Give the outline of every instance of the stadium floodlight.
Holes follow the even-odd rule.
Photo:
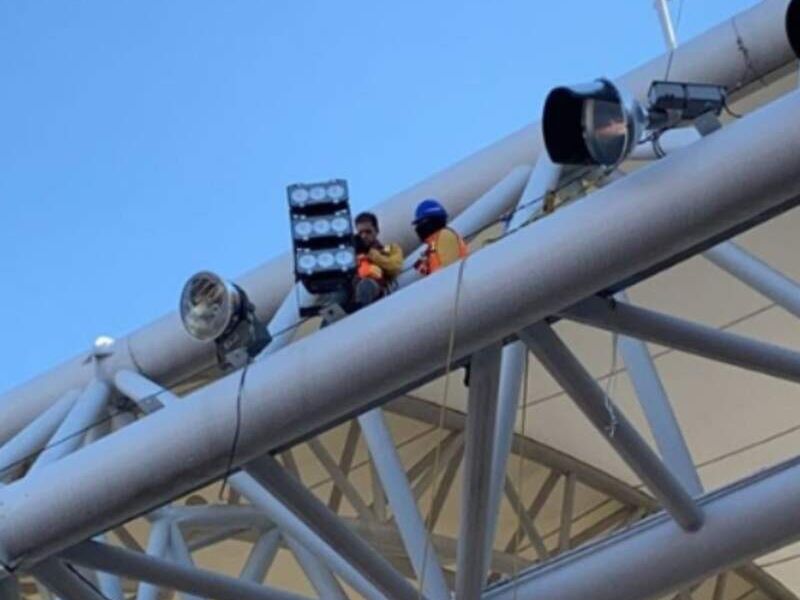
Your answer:
[[[184,328],[190,336],[201,341],[214,341],[216,345],[218,362],[222,368],[239,368],[263,350],[269,343],[271,339],[264,324],[257,318],[254,307],[243,290],[238,286],[223,279],[215,273],[208,271],[202,271],[192,276],[186,283],[182,291],[180,303],[180,314]]]
[[[545,101],[542,125],[545,145],[551,159],[557,164],[580,165],[616,166],[626,158],[648,130],[657,132],[686,123],[691,123],[706,116],[717,116],[725,106],[726,94],[724,87],[714,85],[655,81],[651,86],[648,96],[649,106],[645,107],[628,93],[607,79],[599,79],[591,83],[553,88]]]
[[[301,307],[301,315],[318,314],[325,305],[341,301],[351,288],[356,266],[356,257],[347,181],[340,179],[325,182],[306,184],[299,183],[287,186],[287,195],[290,213],[292,238],[294,247],[296,279],[312,294],[319,296],[311,307]]]

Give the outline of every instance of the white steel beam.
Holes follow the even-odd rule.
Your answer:
[[[503,347],[502,355],[495,437],[492,452],[492,460],[489,504],[485,556],[488,556],[495,538],[508,459],[510,453],[518,409],[522,385],[528,353],[523,342],[514,342]],[[508,224],[507,230],[512,231],[520,227],[534,215],[541,210],[543,203],[540,199],[556,187],[561,176],[563,168],[553,163],[544,152],[538,159],[524,190],[515,212]],[[488,572],[488,566],[483,573]]]
[[[234,373],[191,394],[184,400],[84,448],[0,490],[0,548],[6,564],[33,562],[216,479],[228,468],[234,433],[240,432],[233,467],[295,442],[390,398],[417,381],[441,373],[447,353],[453,302],[459,284],[461,288],[453,356],[456,361],[621,281],[630,279],[683,253],[692,253],[713,238],[724,236],[769,212],[794,206],[800,193],[800,123],[800,93],[795,92],[710,135],[682,151],[645,167],[536,223],[473,254],[462,269],[452,266],[279,351],[266,360],[250,365],[244,389],[240,391],[241,373]],[[375,344],[375,323],[391,338],[391,344]],[[236,419],[236,399],[240,399],[241,419]]]
[[[39,455],[28,472],[33,472],[50,463],[57,461],[80,447],[89,429],[96,424],[101,413],[106,409],[108,399],[110,395],[110,387],[105,383],[96,379],[91,381],[80,395],[44,449]]]
[[[677,45],[676,37],[668,5],[668,0],[655,0],[655,7],[659,17],[659,19],[667,50],[672,51],[676,49]]]
[[[72,408],[79,395],[79,390],[71,390],[64,394],[60,399],[0,448],[0,480],[4,479],[13,474],[27,458],[34,455],[42,449],[53,436]]]
[[[800,535],[800,522],[796,517],[796,508],[800,502],[800,460],[794,459],[705,496],[700,503],[708,518],[704,527],[693,533],[686,532],[664,513],[649,518],[622,532],[564,555],[484,594],[484,600],[501,600],[546,598],[552,600],[640,600],[663,597],[704,579],[796,541]]]
[[[90,541],[85,542],[66,551],[65,557],[74,562],[90,568],[146,581],[155,589],[159,587],[176,590],[190,594],[194,597],[200,597],[218,600],[304,600],[303,596],[201,569],[112,546]]]
[[[640,99],[644,98],[652,81],[663,77],[668,59],[672,61],[671,75],[675,80],[713,83],[725,86],[734,93],[747,93],[746,86],[793,62],[795,55],[787,36],[786,17],[789,0],[767,0],[735,16],[735,29],[730,19],[682,45],[671,54],[665,53],[616,80]],[[540,123],[533,123],[378,205],[375,210],[381,222],[383,238],[401,243],[408,252],[418,243],[408,223],[415,204],[422,198],[433,196],[442,201],[453,216],[458,214],[517,165],[535,163],[542,146]],[[111,369],[140,367],[144,375],[164,385],[170,385],[214,364],[214,345],[198,343],[184,332],[178,316],[173,312],[119,340],[114,355],[107,360]],[[94,375],[93,366],[84,362],[85,355],[81,355],[0,396],[0,441],[7,440],[70,388],[85,386]],[[237,279],[256,306],[260,317],[267,322],[285,297],[292,284],[291,257],[286,254],[270,261]],[[793,25],[792,34],[797,35],[797,26]]]
[[[465,447],[458,544],[456,580],[456,597],[465,600],[476,600],[480,598],[491,554],[491,541],[487,540],[489,533],[488,529],[491,488],[492,451],[494,446],[495,426],[502,351],[502,345],[498,343],[484,348],[472,355],[470,363],[471,369],[465,437]]]
[[[358,420],[382,485],[387,495],[399,531],[418,580],[422,584],[425,595],[432,600],[447,600],[450,595],[437,554],[430,541],[407,477],[390,432],[385,422],[381,408],[376,408],[359,416]]]
[[[548,325],[542,323],[530,327],[520,332],[520,337],[554,379],[558,382],[594,426],[683,528],[690,531],[698,529],[703,524],[703,514],[682,485],[662,462],[595,380],[585,369]]]
[[[619,350],[640,404],[643,410],[662,458],[668,467],[691,495],[696,496],[702,494],[703,488],[689,450],[663,384],[645,343],[640,340],[620,335],[619,342]],[[616,295],[622,301],[628,300],[624,291]]]
[[[371,584],[385,596],[402,600],[420,600],[422,594],[416,590],[381,556],[348,527],[318,499],[291,475],[287,473],[275,459],[270,456],[265,456],[249,463],[246,468],[249,475],[272,493],[301,520],[332,548],[336,548],[353,565],[370,580]]]
[[[566,318],[589,325],[666,346],[714,360],[800,383],[800,352],[795,351],[726,331],[621,302],[612,302],[599,298],[590,298],[562,312]]]
[[[61,600],[107,600],[95,586],[87,579],[78,573],[73,567],[69,567],[56,558],[44,562],[37,567],[36,578]]]
[[[326,565],[340,574],[354,588],[367,598],[379,593],[368,580],[333,547],[329,546],[306,524],[247,473],[239,472],[230,476],[229,483],[235,489],[285,533],[284,538],[312,584],[319,594],[332,600],[347,598],[341,587],[325,566]],[[158,386],[137,373],[129,371],[121,371],[116,374],[114,381],[118,390],[141,405],[144,410],[155,412],[164,406],[171,410],[180,405],[180,400],[169,391],[159,390]],[[159,401],[153,402],[157,393]]]
[[[270,567],[278,551],[280,542],[280,533],[276,528],[261,535],[253,546],[243,567],[239,577],[242,581],[250,581],[259,584],[263,582]]]
[[[774,302],[795,316],[800,318],[800,284],[789,278],[775,269],[749,253],[734,242],[729,241],[718,245],[705,252],[703,256],[715,265],[722,269]]]

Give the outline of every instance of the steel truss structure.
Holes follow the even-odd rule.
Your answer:
[[[276,336],[268,350],[244,371],[223,375],[214,366],[214,347],[188,338],[175,313],[81,356],[0,397],[0,598],[152,600],[178,593],[185,598],[245,599],[352,598],[518,598],[643,600],[647,598],[794,599],[794,594],[752,561],[800,538],[798,458],[706,494],[646,341],[793,382],[800,382],[800,352],[632,304],[625,290],[698,254],[792,313],[800,316],[799,285],[728,240],[794,207],[800,200],[800,92],[784,91],[800,45],[800,1],[768,0],[676,49],[665,1],[657,4],[671,51],[617,80],[640,98],[670,62],[672,78],[726,85],[739,105],[760,107],[701,140],[692,135],[661,158],[641,152],[642,168],[617,170],[591,182],[573,180],[544,154],[537,122],[376,207],[385,234],[414,256],[415,242],[405,223],[415,201],[434,194],[455,216],[453,228],[489,241],[466,260],[420,282],[405,274],[399,292],[327,328],[295,327],[297,305],[287,256],[278,257],[237,280]],[[516,430],[532,359],[543,367],[642,483],[637,487]],[[557,327],[566,320],[619,335],[619,351],[654,440],[653,447],[564,341]],[[471,379],[465,407],[449,406],[447,392],[455,368],[471,363]],[[418,388],[442,384],[446,391],[437,403],[419,395]],[[541,217],[545,197],[557,199],[560,208]],[[373,344],[377,327],[392,343]]]

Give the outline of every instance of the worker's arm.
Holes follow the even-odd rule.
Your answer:
[[[402,248],[396,244],[388,244],[380,248],[374,248],[370,249],[368,256],[371,262],[381,268],[386,276],[391,279],[395,278],[401,271],[404,259]]]
[[[449,229],[443,229],[440,233],[436,242],[436,246],[435,251],[438,256],[438,263],[437,268],[432,269],[432,272],[439,269],[446,267],[458,261],[460,257],[459,246],[459,240],[456,233]]]

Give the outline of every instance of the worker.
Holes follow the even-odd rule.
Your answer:
[[[415,268],[423,275],[429,275],[467,256],[469,247],[457,232],[447,226],[448,215],[444,207],[436,199],[426,199],[417,206],[412,224],[419,238],[426,246],[422,256],[415,264]]]
[[[448,215],[444,207],[437,200],[430,198],[421,202],[416,208],[414,218],[412,223],[419,238],[425,245],[422,257],[413,265],[425,277],[466,257],[469,251],[467,244],[457,232],[447,226]],[[464,366],[464,374],[463,381],[466,388],[470,386],[471,365],[468,361]]]
[[[381,243],[378,237],[380,232],[377,216],[370,212],[362,212],[356,216],[355,221],[356,232],[355,241],[357,256],[357,272],[354,284],[353,303],[353,310],[357,310],[387,295],[391,290],[399,273],[401,272],[404,258],[402,249],[398,244],[390,243],[385,245]]]

